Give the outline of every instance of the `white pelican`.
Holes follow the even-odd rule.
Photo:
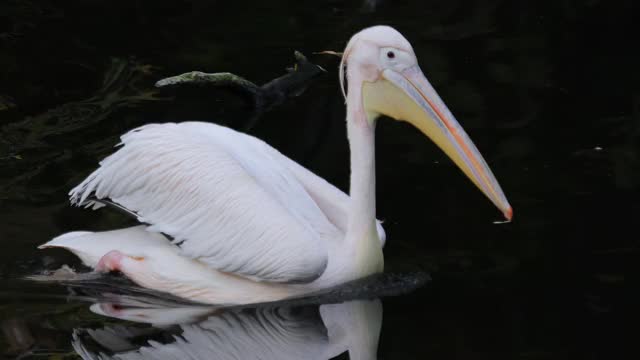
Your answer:
[[[192,122],[145,125],[122,136],[121,148],[100,163],[100,167],[69,193],[72,204],[99,207],[98,199],[107,199],[135,213],[144,225],[107,232],[73,232],[62,235],[41,246],[66,248],[74,253],[87,265],[99,271],[119,271],[141,286],[165,292],[195,301],[213,304],[236,304],[272,301],[318,291],[348,281],[383,271],[383,253],[384,231],[376,220],[374,134],[376,119],[381,115],[409,122],[434,141],[502,212],[510,221],[512,210],[493,174],[476,148],[420,70],[412,47],[400,33],[388,26],[375,26],[357,33],[348,42],[340,67],[340,82],[344,91],[344,73],[350,88],[346,96],[348,137],[351,153],[350,197],[260,140],[224,127],[208,123]]]

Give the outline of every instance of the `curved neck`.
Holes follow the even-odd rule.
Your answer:
[[[361,89],[355,89],[347,94],[347,133],[350,146],[351,167],[349,216],[345,241],[352,252],[353,263],[356,267],[356,271],[362,276],[381,271],[383,263],[380,241],[378,237],[376,225],[375,172],[375,118],[364,111],[361,93]]]

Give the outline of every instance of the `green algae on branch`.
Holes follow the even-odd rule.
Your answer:
[[[260,86],[240,76],[228,72],[212,73],[206,73],[198,71],[194,71],[166,78],[158,81],[155,86],[159,88],[185,86],[226,87],[243,92],[253,102],[257,112],[261,113],[281,104],[287,99],[301,95],[307,87],[312,79],[326,71],[321,67],[312,63],[299,51],[294,51],[295,63],[293,67],[287,69],[287,74],[274,79]]]

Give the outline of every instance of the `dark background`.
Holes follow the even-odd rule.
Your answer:
[[[283,74],[298,49],[329,71],[312,83],[304,94],[261,116],[250,132],[346,191],[349,173],[343,102],[337,83],[337,58],[311,54],[323,50],[341,51],[352,34],[369,25],[392,24],[411,41],[423,70],[488,161],[514,209],[514,223],[493,225],[501,216],[439,150],[407,124],[381,120],[377,129],[378,214],[387,228],[386,266],[389,271],[428,270],[434,281],[410,295],[386,299],[379,358],[488,359],[592,359],[637,358],[637,347],[627,346],[637,335],[638,235],[640,167],[640,102],[637,21],[640,15],[632,1],[502,1],[498,0],[370,1],[57,1],[0,1],[0,277],[5,284],[0,309],[6,357],[24,351],[13,333],[25,330],[41,347],[69,347],[68,332],[73,326],[74,315],[47,327],[40,322],[57,307],[44,301],[24,303],[19,277],[74,260],[62,252],[38,252],[34,247],[65,231],[111,229],[128,223],[124,217],[108,211],[91,212],[68,207],[66,193],[111,152],[120,133],[149,122],[207,120],[242,130],[253,110],[240,96],[226,91],[154,92],[153,83],[160,78],[192,70],[232,72],[260,84]]]

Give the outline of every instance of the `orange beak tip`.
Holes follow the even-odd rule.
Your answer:
[[[512,221],[513,215],[513,211],[512,207],[509,207],[504,213],[505,218],[510,222]]]

